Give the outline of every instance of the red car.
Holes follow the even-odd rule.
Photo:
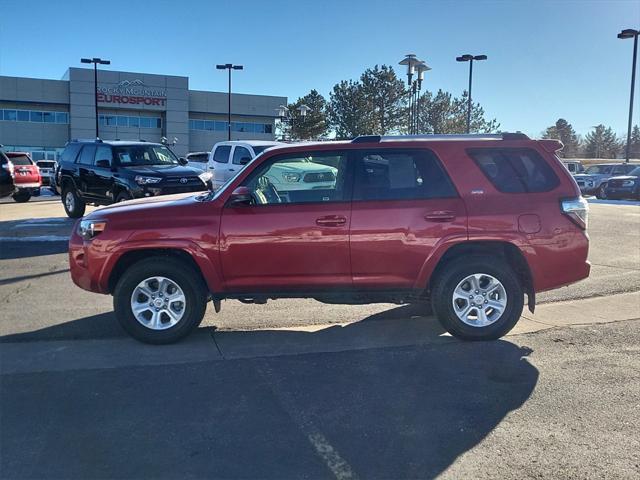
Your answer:
[[[28,201],[32,195],[39,195],[42,183],[42,179],[40,173],[39,168],[31,158],[30,154],[25,152],[6,152],[7,156],[13,165],[14,169],[14,182],[17,190],[12,197],[15,201],[20,203]]]
[[[220,300],[230,298],[257,303],[282,297],[313,298],[325,302],[349,304],[383,302],[406,303],[430,301],[444,329],[464,340],[498,339],[514,327],[523,310],[525,293],[530,311],[534,311],[536,293],[576,282],[589,276],[587,221],[587,206],[573,178],[554,154],[563,144],[554,140],[534,141],[520,134],[396,137],[364,136],[351,141],[292,145],[270,149],[255,158],[217,191],[135,200],[100,208],[78,221],[71,238],[69,254],[72,280],[83,289],[113,295],[116,317],[133,337],[148,343],[171,343],[185,336],[201,322],[209,299],[219,311]],[[291,175],[285,167],[297,163],[313,163],[331,167],[332,184],[315,174]],[[277,189],[269,179],[277,174],[282,177]],[[299,189],[298,182],[310,183],[311,188]]]

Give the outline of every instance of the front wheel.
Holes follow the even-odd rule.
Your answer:
[[[606,191],[607,185],[606,183],[603,183],[598,189],[596,193],[596,197],[599,199],[607,199],[607,195]]]
[[[129,334],[141,342],[153,344],[164,344],[173,343],[183,338],[199,325],[205,314],[208,295],[206,289],[200,280],[200,276],[192,268],[177,260],[165,257],[153,257],[135,263],[122,275],[114,291],[114,308],[118,321]]]
[[[457,259],[448,264],[436,280],[432,292],[433,308],[442,326],[452,335],[463,340],[494,340],[500,338],[513,328],[521,316],[524,304],[524,292],[516,275],[507,264],[490,257],[477,256]]]

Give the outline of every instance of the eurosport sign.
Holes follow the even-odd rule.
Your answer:
[[[98,102],[105,103],[131,105],[165,106],[166,102],[166,90],[155,88],[145,86],[142,80],[137,79],[132,81],[126,80],[120,82],[114,86],[97,86],[98,93],[97,98]]]

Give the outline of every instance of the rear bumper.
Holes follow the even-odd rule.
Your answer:
[[[41,187],[41,182],[29,182],[27,183],[18,183],[14,186],[19,189],[21,190],[28,189],[36,189]]]

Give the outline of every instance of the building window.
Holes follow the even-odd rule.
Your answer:
[[[235,132],[267,134],[272,134],[273,131],[272,124],[259,123],[253,122],[231,122],[231,129]],[[189,119],[189,130],[216,131],[222,132],[227,131],[227,122],[223,121],[200,120],[196,119]]]
[[[134,128],[162,128],[162,119],[157,117],[142,117],[132,116],[110,115],[99,115],[99,124],[103,126],[120,127],[127,128],[125,127]]]
[[[68,112],[40,111],[28,110],[0,109],[0,121],[7,121],[29,122],[42,123],[51,123],[68,124]]]

